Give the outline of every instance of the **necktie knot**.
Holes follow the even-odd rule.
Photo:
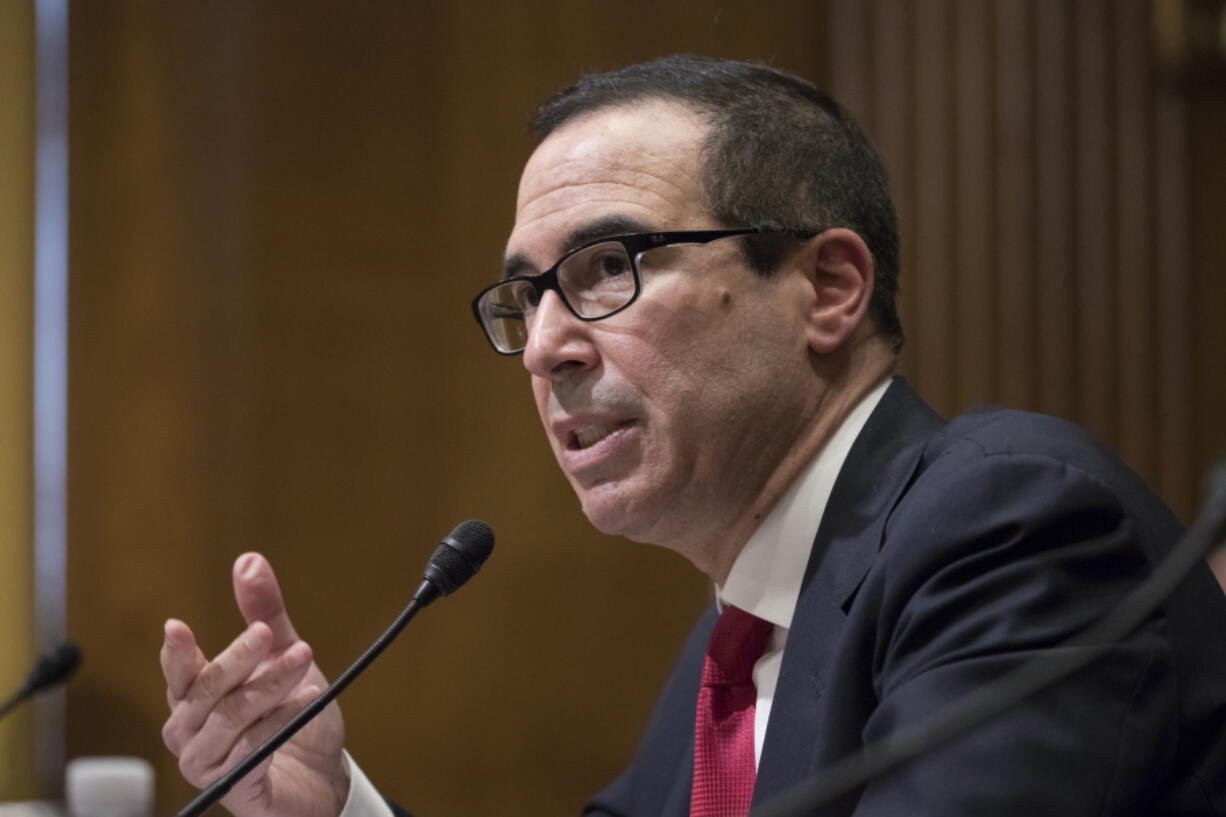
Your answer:
[[[708,659],[704,666],[702,684],[707,685],[736,685],[750,682],[754,665],[764,652],[773,627],[771,623],[730,605],[726,605],[720,615],[711,636],[708,647]]]

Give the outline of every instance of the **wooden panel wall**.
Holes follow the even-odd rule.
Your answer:
[[[275,562],[300,629],[335,676],[406,602],[437,539],[465,516],[484,516],[499,534],[499,551],[470,588],[428,610],[345,697],[352,752],[386,793],[422,814],[575,814],[585,796],[608,781],[627,759],[675,649],[710,592],[695,572],[674,555],[593,534],[548,452],[519,362],[493,355],[470,318],[468,298],[495,275],[512,219],[518,173],[531,148],[524,131],[529,106],[579,73],[680,50],[769,60],[820,81],[824,54],[818,3],[780,0],[720,10],[681,2],[617,3],[600,0],[380,3],[113,0],[72,5],[72,174],[70,630],[89,657],[69,696],[69,754],[135,753],[155,760],[164,814],[189,796],[158,736],[165,704],[156,659],[164,617],[184,617],[215,651],[240,627],[229,596],[229,564],[242,551],[259,548]]]
[[[466,515],[484,516],[500,534],[499,552],[471,588],[429,610],[346,698],[351,748],[386,793],[424,814],[570,814],[626,760],[674,649],[709,591],[689,567],[667,553],[593,535],[548,453],[518,364],[490,353],[466,311],[469,295],[492,275],[512,220],[515,182],[531,146],[522,129],[530,104],[579,73],[680,50],[765,59],[830,85],[864,120],[891,164],[906,235],[903,306],[910,337],[905,369],[943,411],[986,399],[1068,415],[1109,438],[1185,514],[1194,506],[1196,473],[1223,436],[1222,323],[1222,104],[1212,100],[1192,113],[1148,75],[1145,4],[1122,1],[776,0],[751,4],[615,3],[606,0],[458,3],[112,0],[72,6],[72,245],[70,630],[90,656],[69,697],[70,754],[133,752],[157,761],[163,812],[189,796],[157,736],[164,709],[156,658],[164,616],[185,617],[216,650],[239,628],[228,597],[229,564],[239,552],[259,548],[274,560],[299,624],[330,674],[340,670],[403,604],[435,539]]]
[[[947,414],[984,400],[1064,416],[1085,425],[1119,450],[1186,518],[1199,504],[1201,472],[1226,435],[1218,391],[1220,347],[1204,343],[1198,325],[1223,308],[1218,274],[1200,276],[1191,251],[1189,204],[1202,180],[1188,177],[1191,158],[1183,95],[1155,77],[1149,4],[1130,0],[832,0],[829,4],[832,91],[856,113],[880,147],[890,169],[904,233],[902,311],[909,339],[903,368],[933,404]],[[1209,221],[1223,217],[1220,190],[1206,189],[1201,211]],[[1217,168],[1222,161],[1205,153],[1201,158]]]
[[[34,84],[35,46],[33,2],[25,0],[0,4],[0,182],[0,700],[20,687],[33,660],[33,451],[31,443],[33,389],[32,368],[33,304],[35,105]],[[31,709],[27,707],[7,716],[0,724],[0,801],[32,798],[35,794]]]

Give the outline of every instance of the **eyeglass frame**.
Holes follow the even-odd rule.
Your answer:
[[[672,245],[687,244],[706,244],[723,238],[752,235],[787,235],[800,240],[811,238],[824,230],[812,232],[755,227],[712,230],[647,232],[607,236],[589,241],[564,253],[555,264],[539,274],[508,276],[484,288],[471,301],[472,311],[487,340],[496,352],[505,356],[521,355],[526,347],[512,351],[503,351],[498,346],[481,315],[480,302],[491,291],[512,282],[523,281],[532,286],[540,303],[547,291],[553,291],[572,316],[581,321],[592,322],[604,320],[623,311],[636,302],[642,292],[642,281],[637,256],[650,250]],[[558,270],[571,257],[594,246],[609,242],[619,242],[628,258],[634,283],[634,292],[626,303],[607,313],[596,317],[581,316],[569,301],[558,282]]]

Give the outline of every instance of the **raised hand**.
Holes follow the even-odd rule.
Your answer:
[[[266,558],[253,552],[237,558],[233,572],[234,596],[248,628],[209,662],[187,624],[174,619],[167,620],[161,658],[171,713],[163,728],[163,741],[178,758],[181,772],[190,783],[203,788],[236,764],[298,712],[327,686],[327,681],[312,660],[310,645],[298,638],[288,616],[276,578]],[[350,785],[343,759],[344,727],[339,707],[333,703],[219,801],[236,817],[334,817],[340,813]]]

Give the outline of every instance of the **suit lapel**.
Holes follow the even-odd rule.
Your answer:
[[[941,419],[912,391],[902,378],[895,378],[853,445],[838,476],[814,542],[789,634],[774,698],[755,789],[754,804],[788,788],[812,774],[822,726],[820,700],[826,681],[830,655],[840,639],[845,622],[844,605],[852,596],[877,557],[888,512],[907,485],[918,464],[925,442],[941,425]]]

